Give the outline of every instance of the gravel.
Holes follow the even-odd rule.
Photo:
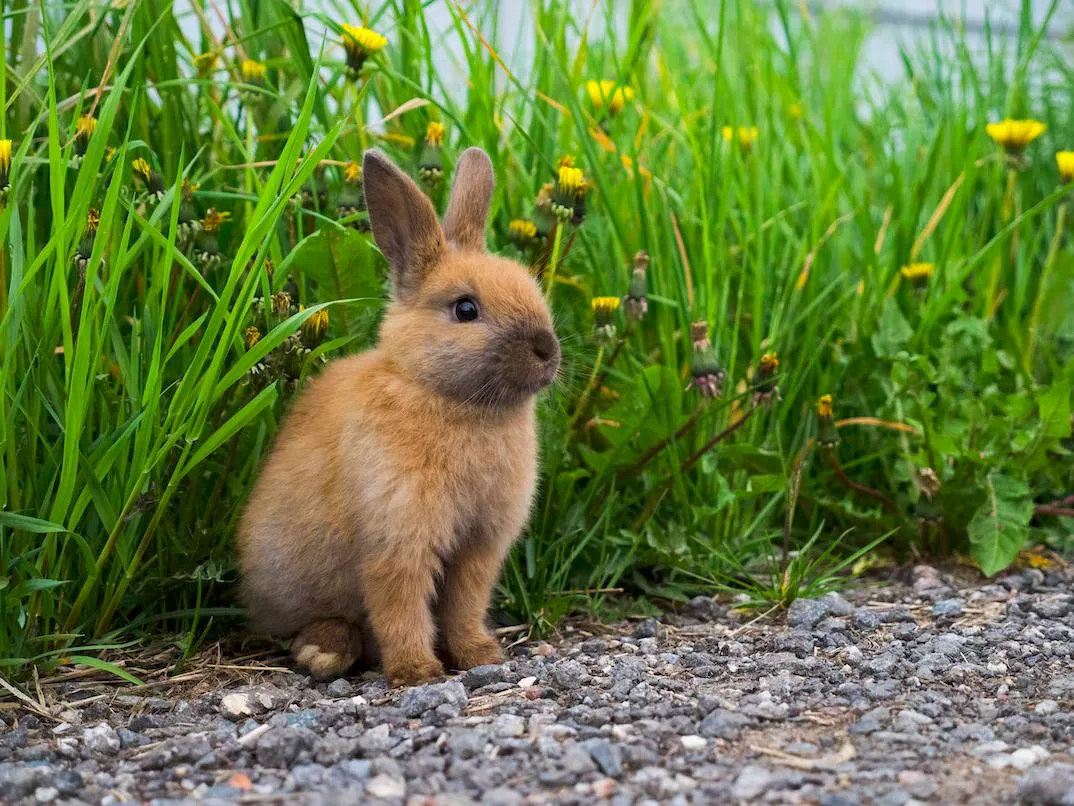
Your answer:
[[[906,584],[800,600],[782,617],[760,622],[710,598],[697,597],[675,613],[600,629],[567,627],[557,640],[513,646],[508,660],[414,688],[391,690],[375,672],[317,685],[299,674],[267,671],[246,683],[173,697],[77,681],[61,684],[53,717],[0,708],[0,802],[22,803],[210,802],[378,803],[420,806],[587,804],[803,803],[828,805],[944,803],[1074,804],[1074,614],[1069,571],[1025,571],[973,586],[958,585],[935,567],[918,566]]]

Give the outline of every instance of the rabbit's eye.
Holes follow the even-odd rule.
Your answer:
[[[479,309],[476,301],[470,297],[462,297],[455,302],[454,307],[454,316],[457,321],[462,322],[472,322],[479,318]]]

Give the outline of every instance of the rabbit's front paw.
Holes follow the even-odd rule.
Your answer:
[[[463,639],[457,639],[449,642],[449,652],[455,668],[466,670],[479,666],[502,663],[504,658],[502,649],[498,641],[486,632],[482,632],[475,635],[467,636]]]
[[[413,685],[442,676],[444,672],[444,666],[434,656],[425,658],[406,658],[394,659],[385,661],[384,671],[385,675],[394,686]]]

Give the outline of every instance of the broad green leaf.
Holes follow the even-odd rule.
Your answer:
[[[382,297],[383,285],[378,269],[379,255],[370,245],[368,237],[352,229],[335,226],[319,230],[302,241],[296,248],[292,261],[305,276],[317,282],[319,298],[339,300]],[[340,331],[346,333],[355,327],[356,321],[371,310],[368,305],[350,304],[338,308],[333,313],[339,316]]]
[[[906,347],[913,334],[913,330],[902,313],[895,298],[888,298],[884,303],[880,316],[877,329],[872,338],[872,344],[878,356],[890,358]]]
[[[1039,402],[1042,436],[1064,439],[1072,435],[1070,382],[1065,379],[1057,381],[1039,397]]]
[[[985,575],[992,576],[1010,565],[1027,540],[1029,522],[1034,511],[1029,489],[1023,481],[998,473],[987,475],[985,483],[986,498],[975,514],[968,527],[968,532],[973,554]]]

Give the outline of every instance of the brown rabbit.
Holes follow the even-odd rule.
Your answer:
[[[386,676],[395,683],[412,683],[443,674],[436,638],[455,667],[464,669],[501,660],[501,648],[484,621],[504,557],[528,520],[538,464],[534,398],[559,371],[560,349],[541,289],[522,265],[486,253],[485,228],[494,181],[490,159],[478,148],[461,154],[442,227],[428,198],[378,150],[364,154],[364,184],[372,232],[392,271],[393,292],[376,348],[332,363],[300,396],[284,424],[245,511],[238,536],[243,598],[254,629],[294,637],[292,656],[318,680],[341,675],[361,656],[380,657]]]

